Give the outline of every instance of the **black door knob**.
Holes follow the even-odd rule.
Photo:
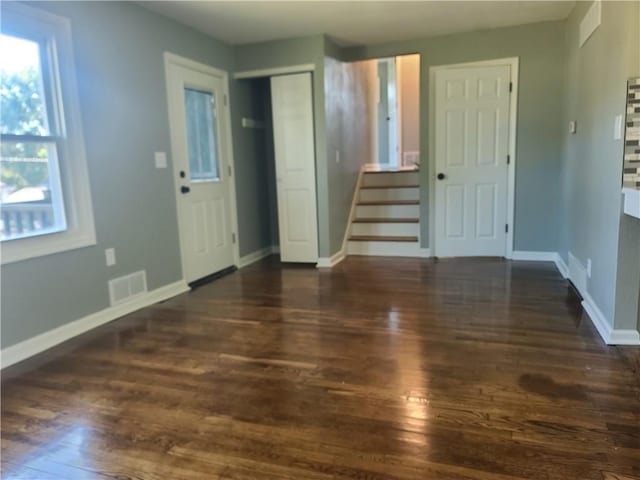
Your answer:
[[[190,192],[190,187],[186,186],[181,186],[180,190],[182,194],[186,194]]]
[[[445,174],[443,173],[438,173],[437,178],[438,180],[442,180],[445,179]]]

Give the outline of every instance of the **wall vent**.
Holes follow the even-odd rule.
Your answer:
[[[146,293],[147,289],[146,272],[143,270],[124,276],[113,279],[108,282],[109,286],[110,305],[117,305],[131,300]]]
[[[587,292],[587,274],[586,269],[578,259],[570,251],[568,255],[568,260],[569,278],[574,285],[578,290],[580,294],[584,297]]]
[[[595,0],[581,21],[579,27],[579,46],[582,47],[583,45],[601,23],[601,0]]]

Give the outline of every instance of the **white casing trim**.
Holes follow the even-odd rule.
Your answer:
[[[342,261],[346,257],[344,248],[330,257],[319,257],[316,267],[319,268],[331,268]]]
[[[420,256],[423,258],[430,258],[431,256],[430,248],[420,248]]]
[[[295,65],[280,67],[261,69],[242,71],[237,72],[233,74],[234,79],[245,79],[267,77],[275,76],[279,75],[300,73],[307,72],[313,72],[315,69],[315,64],[301,64],[299,65]]]
[[[38,354],[81,334],[133,312],[191,290],[183,279],[148,292],[144,295],[137,297],[131,301],[112,306],[38,335],[0,350],[0,364],[3,369]]]
[[[365,171],[367,165],[362,165],[359,172],[355,187],[355,190],[352,198],[352,202],[343,240],[341,250],[343,254],[348,251],[347,247],[348,243],[348,239],[351,233],[351,227],[356,215],[356,210]]]
[[[279,247],[274,246],[270,246],[253,252],[249,254],[242,256],[239,261],[238,268],[243,268],[257,262],[262,259],[279,252]]]

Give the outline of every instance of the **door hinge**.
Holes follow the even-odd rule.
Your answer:
[[[230,178],[232,175],[232,170],[230,164],[228,167],[228,174]]]
[[[232,243],[234,243],[235,245],[236,241],[236,233],[232,233]]]
[[[507,224],[505,224],[505,233],[508,233],[509,231],[509,225]]]
[[[507,165],[510,165],[510,155],[507,155]]]
[[[513,82],[509,82],[509,92],[512,92],[513,88]]]

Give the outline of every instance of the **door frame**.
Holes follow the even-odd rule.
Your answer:
[[[400,99],[398,69],[397,60],[396,56],[377,58],[378,69],[380,64],[385,64],[387,72],[387,81],[384,87],[387,98],[387,116],[391,118],[387,123],[387,144],[389,163],[389,167],[399,167],[402,165],[400,148],[401,142],[400,107]],[[376,163],[380,165],[379,148],[378,142],[380,126],[377,124],[376,133]],[[377,106],[378,110],[380,106],[382,88],[381,79],[378,73],[378,85]],[[395,92],[395,102],[393,105],[388,101],[389,97],[389,89],[392,84]],[[379,110],[376,112],[379,123]],[[391,147],[395,143],[395,152]]]
[[[507,175],[507,222],[509,226],[506,238],[505,258],[512,259],[514,248],[515,214],[515,177],[517,162],[516,151],[518,94],[519,84],[519,57],[510,57],[498,59],[433,66],[429,67],[428,146],[428,171],[429,205],[428,209],[429,217],[429,242],[431,254],[435,257],[436,251],[436,228],[435,215],[436,211],[435,198],[436,179],[435,138],[435,78],[437,72],[449,69],[490,66],[510,66],[511,78],[510,80],[513,86],[510,98],[508,154],[510,158]]]
[[[181,67],[221,78],[223,83],[224,105],[222,115],[224,132],[220,132],[224,139],[225,146],[223,154],[228,160],[229,188],[231,221],[232,233],[235,237],[232,247],[234,263],[236,267],[240,266],[238,219],[237,209],[235,165],[232,140],[232,127],[230,111],[229,76],[226,71],[165,51],[163,55],[164,59],[165,80],[167,100],[167,112],[171,136],[176,129],[172,127],[178,120],[170,116],[170,106],[173,102],[172,93],[169,88],[169,79],[172,74],[173,67]],[[182,276],[185,280],[185,240],[180,221],[181,214],[179,204],[180,193],[179,184],[179,169],[177,164],[174,160],[178,154],[175,149],[175,142],[171,141],[171,161],[173,173],[172,179],[174,188],[175,196],[176,217],[179,235],[181,267]]]

